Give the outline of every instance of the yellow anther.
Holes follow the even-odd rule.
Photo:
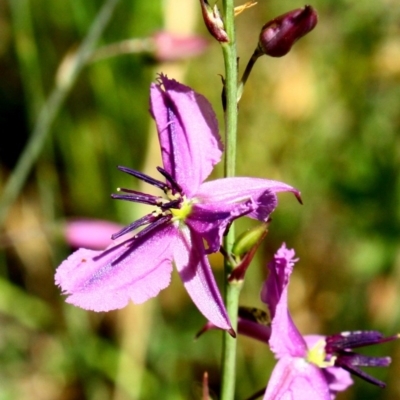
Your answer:
[[[237,16],[247,9],[251,7],[256,5],[258,3],[253,1],[248,1],[243,5],[235,7],[234,10],[235,17]]]

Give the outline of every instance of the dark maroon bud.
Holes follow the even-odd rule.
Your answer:
[[[218,9],[216,5],[212,8],[209,4],[207,0],[200,0],[202,11],[203,18],[207,28],[210,33],[217,41],[222,42],[229,42],[228,36],[224,28],[224,24]]]
[[[261,52],[272,57],[281,57],[287,54],[295,42],[309,32],[316,26],[318,19],[317,13],[313,7],[306,5],[305,7],[291,11],[275,18],[263,26],[260,34],[258,47],[260,52]]]

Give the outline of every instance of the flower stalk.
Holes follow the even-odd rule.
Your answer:
[[[221,42],[225,67],[225,73],[224,88],[226,105],[225,114],[225,154],[224,177],[235,177],[236,161],[237,127],[237,60],[234,13],[234,0],[223,0],[223,10],[225,29],[230,42],[222,43]],[[228,334],[223,333],[222,366],[222,375],[221,400],[233,400],[235,391],[236,365],[237,341]],[[236,331],[237,325],[237,318],[239,299],[242,284],[238,282],[228,283],[228,277],[231,272],[231,268],[227,260],[225,262],[225,298],[227,310],[231,323],[233,329]],[[231,252],[235,237],[234,226],[232,225],[224,241],[224,247],[229,255]]]
[[[287,54],[291,49],[294,43],[314,29],[318,21],[318,16],[316,10],[312,7],[308,5],[302,8],[293,10],[277,17],[266,23],[262,28],[259,37],[259,41],[257,46],[248,62],[240,82],[237,95],[237,102],[239,102],[243,93],[244,87],[256,61],[264,54],[271,57],[281,57]]]

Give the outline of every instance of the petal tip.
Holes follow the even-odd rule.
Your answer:
[[[227,331],[232,338],[236,338],[236,336],[237,336],[235,331],[232,327],[228,330]]]
[[[297,190],[294,193],[295,196],[298,201],[302,206],[303,204],[303,202],[301,196],[301,192]]]

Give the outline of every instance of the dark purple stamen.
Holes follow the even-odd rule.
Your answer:
[[[175,199],[168,202],[164,202],[162,197],[156,196],[125,188],[118,189],[125,194],[112,194],[111,197],[115,199],[123,200],[152,205],[159,207],[163,210],[167,210],[173,208],[179,208],[182,201],[182,198]],[[181,193],[183,191],[181,187],[171,175],[167,171],[160,167],[156,168],[166,179],[168,183],[163,183],[137,171],[123,166],[117,167],[122,171],[134,176],[144,181],[162,189],[167,194],[168,190],[172,191],[172,194]]]
[[[380,332],[376,331],[352,331],[350,332],[345,332],[329,336],[326,339],[326,347],[327,351],[337,351],[362,347],[366,346],[385,342],[393,340],[398,336],[385,338]]]
[[[113,235],[113,236],[119,237],[128,232],[151,221],[152,218],[156,218],[146,228],[142,229],[139,233],[132,237],[104,251],[100,254],[92,258],[95,262],[107,255],[124,246],[127,246],[127,250],[121,254],[118,258],[112,261],[111,265],[114,266],[115,265],[124,259],[135,249],[135,245],[137,240],[158,227],[163,224],[171,220],[172,216],[170,215],[158,217],[155,217],[151,214],[149,214],[131,224],[125,228],[121,231]],[[124,229],[127,231],[123,233]]]
[[[158,206],[160,203],[160,197],[155,196],[141,193],[137,193],[139,194],[112,194],[110,198],[117,199],[131,201],[133,202],[146,204]]]
[[[156,219],[143,229],[139,232],[132,238],[137,239],[138,239],[149,232],[161,225],[171,220],[172,219],[172,215],[170,213],[169,215],[161,216]]]
[[[159,218],[150,224],[139,232],[132,238],[131,239],[131,243],[125,252],[124,252],[118,257],[114,260],[112,261],[111,266],[114,266],[122,261],[135,249],[135,245],[136,241],[148,233],[152,231],[158,227],[171,220],[172,216],[173,215],[166,215],[168,216],[163,216]]]
[[[157,187],[164,191],[169,187],[166,184],[138,171],[122,166],[118,166],[118,169],[124,172],[150,184]]]
[[[99,255],[92,259],[96,261],[122,247],[127,245],[127,249],[110,264],[114,266],[126,258],[135,249],[137,242],[140,238],[164,224],[168,223],[172,218],[171,214],[164,215],[164,211],[158,214],[152,213],[146,215],[130,224],[111,236],[112,240],[117,239],[126,234],[133,231],[142,226],[147,225],[142,230],[132,237],[104,251]],[[110,196],[114,199],[124,200],[156,206],[163,211],[173,208],[179,208],[183,198],[180,198],[165,202],[161,197],[156,196],[129,189],[122,188],[119,190],[125,194],[113,194]],[[166,178],[167,183],[162,182],[140,172],[124,166],[118,166],[118,169],[143,181],[161,189],[167,195],[169,190],[174,194],[178,192],[182,194],[182,189],[172,176],[160,166],[156,169]]]
[[[123,188],[119,188],[117,189],[121,192],[135,194],[139,195],[143,195],[143,193],[142,192],[131,189]],[[150,196],[152,195],[147,195]],[[155,197],[157,196],[152,196]]]
[[[166,178],[171,185],[172,189],[174,189],[173,192],[174,194],[178,192],[178,193],[182,193],[183,191],[183,190],[179,184],[176,181],[167,171],[160,167],[155,168]]]
[[[381,388],[385,388],[386,384],[382,381],[379,380],[368,374],[359,368],[355,364],[361,360],[355,361],[354,356],[345,357],[341,355],[335,362],[334,366],[339,367],[345,370],[352,374],[357,376],[362,379]],[[385,367],[389,365],[391,361],[389,357],[384,358],[383,356],[382,358],[376,357],[376,358],[364,356],[365,359],[361,366],[372,367]],[[374,359],[375,362],[377,358],[378,359],[386,359],[384,363],[379,363],[379,365],[373,365],[373,361],[372,363],[370,359]]]
[[[164,210],[167,210],[173,208],[180,208],[179,205],[181,204],[182,200],[182,199],[178,198],[180,199],[173,200],[169,202],[164,204],[160,204],[159,207]]]
[[[182,201],[181,197],[167,202],[161,197],[143,193],[135,190],[121,188],[120,190],[124,194],[113,194],[110,196],[114,199],[124,200],[151,205],[159,207],[159,213],[150,213],[130,224],[110,237],[114,240],[145,225],[148,225],[132,237],[125,241],[113,247],[106,250],[94,258],[95,261],[109,254],[122,246],[127,246],[127,250],[123,252],[120,256],[110,264],[115,265],[127,257],[134,249],[138,239],[160,226],[169,222],[172,218],[171,212],[164,216],[164,212],[172,208],[180,208]],[[182,194],[182,189],[172,176],[160,166],[156,168],[168,181],[164,183],[140,172],[123,166],[118,166],[118,169],[143,181],[159,188],[167,194],[169,190],[174,194],[178,192]]]
[[[130,238],[126,240],[122,242],[121,242],[114,246],[105,250],[100,254],[94,257],[93,258],[94,261],[97,261],[107,255],[122,247],[128,243],[133,241],[133,238]]]
[[[157,218],[152,214],[148,214],[125,227],[123,229],[116,233],[111,236],[112,240],[114,240],[122,236],[127,233],[132,231],[142,226],[152,222]]]
[[[375,357],[358,354],[352,351],[352,349],[391,341],[400,338],[396,335],[385,338],[379,331],[354,331],[352,332],[346,332],[333,335],[326,337],[326,343],[325,350],[327,355],[331,357],[335,357],[335,366],[340,367],[351,373],[356,375],[365,380],[382,388],[386,387],[385,383],[371,376],[360,369],[359,367],[387,367],[391,362],[390,357]]]
[[[359,354],[351,352],[347,354],[342,354],[338,357],[340,365],[347,365],[363,367],[385,367],[389,366],[391,361],[390,357],[373,357]]]

